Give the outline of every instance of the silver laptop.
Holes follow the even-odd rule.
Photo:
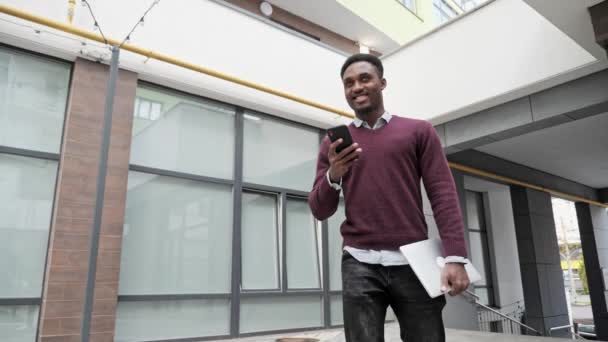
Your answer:
[[[442,245],[440,239],[429,239],[399,247],[401,252],[405,256],[414,272],[431,298],[435,298],[444,294],[445,292],[441,291],[441,271],[445,263],[442,253]],[[465,269],[472,284],[481,280],[481,275],[470,262],[465,265]]]

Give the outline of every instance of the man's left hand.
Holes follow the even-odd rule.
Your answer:
[[[442,271],[441,280],[442,286],[442,290],[446,291],[447,289],[451,287],[451,291],[448,293],[452,296],[458,295],[462,292],[469,286],[470,282],[463,263],[446,263]]]

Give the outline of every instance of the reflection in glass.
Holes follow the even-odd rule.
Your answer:
[[[49,230],[51,218],[57,168],[57,162],[10,155],[0,154],[0,298],[36,298],[41,296]]]
[[[230,293],[232,242],[232,186],[198,182],[135,172],[130,172],[129,178],[120,275],[120,294],[182,294],[205,293]]]

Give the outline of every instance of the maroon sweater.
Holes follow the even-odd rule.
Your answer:
[[[373,130],[362,127],[358,128],[352,124],[348,127],[353,139],[362,149],[361,156],[342,179],[347,219],[340,226],[345,245],[362,249],[397,250],[400,246],[429,238],[423,210],[420,180],[422,179],[429,198],[444,247],[444,255],[467,257],[464,239],[464,226],[455,185],[439,139],[432,125],[425,121],[394,116],[384,127]],[[321,143],[318,159],[316,179],[308,201],[313,214],[318,220],[325,220],[334,214],[339,204],[339,192],[329,185],[326,175],[329,165],[327,154],[330,142],[327,136]]]

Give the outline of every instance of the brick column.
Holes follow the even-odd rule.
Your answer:
[[[81,341],[82,322],[85,316],[84,307],[90,259],[90,246],[96,196],[96,190],[105,104],[105,96],[109,70],[108,66],[77,58],[74,64],[69,102],[65,121],[55,200],[55,206],[52,220],[41,310],[39,341],[48,342],[60,341],[64,342]],[[95,293],[91,324],[91,341],[112,341],[116,308],[122,227],[124,215],[133,108],[137,79],[137,74],[120,70],[114,105],[108,165],[97,268]]]

